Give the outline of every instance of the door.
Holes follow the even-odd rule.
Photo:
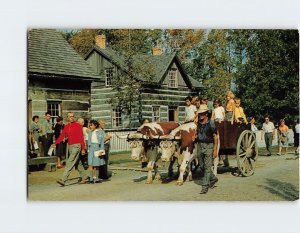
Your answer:
[[[170,121],[174,121],[178,122],[178,107],[176,106],[169,106],[168,109],[168,120]]]

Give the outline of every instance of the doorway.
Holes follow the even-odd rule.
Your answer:
[[[168,120],[170,121],[174,121],[178,122],[178,106],[169,106],[168,109]]]

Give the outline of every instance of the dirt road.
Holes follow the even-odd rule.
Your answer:
[[[237,177],[228,172],[222,171],[221,166],[219,170],[223,174],[218,174],[219,181],[216,188],[209,190],[208,194],[204,195],[199,194],[201,187],[201,179],[198,177],[194,177],[194,181],[189,182],[185,182],[183,186],[176,186],[176,180],[154,183],[149,185],[145,184],[146,172],[127,170],[113,170],[114,173],[110,181],[104,182],[100,184],[87,184],[81,185],[77,184],[78,173],[73,171],[65,187],[61,187],[55,182],[62,174],[63,170],[58,170],[54,172],[41,171],[35,172],[31,172],[28,176],[28,200],[59,201],[126,201],[221,201],[286,201],[297,200],[299,197],[299,160],[287,160],[295,156],[290,154],[286,156],[273,156],[269,157],[259,156],[257,167],[253,176],[249,177]],[[133,163],[129,166],[136,169],[140,163]],[[235,165],[236,163],[233,157],[229,160],[231,165]],[[162,178],[166,177],[165,173]]]

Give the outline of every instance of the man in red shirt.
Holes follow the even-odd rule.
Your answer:
[[[65,126],[62,132],[53,145],[53,147],[63,141],[67,139],[68,141],[68,151],[69,155],[66,161],[66,164],[64,172],[61,179],[56,182],[62,186],[66,185],[65,184],[65,182],[68,178],[71,172],[74,167],[79,173],[81,178],[81,182],[79,183],[85,183],[88,179],[88,177],[81,163],[79,158],[81,152],[81,154],[85,154],[85,146],[82,127],[79,123],[75,121],[75,117],[73,112],[69,112],[67,116],[69,123],[65,125]]]

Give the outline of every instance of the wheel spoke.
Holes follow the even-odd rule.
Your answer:
[[[247,152],[242,152],[244,153],[239,154],[239,157],[241,157],[247,154],[245,153]]]
[[[251,133],[248,140],[248,144],[249,146],[252,140],[252,136],[253,137]],[[251,146],[250,147],[251,149]]]
[[[250,148],[252,148],[255,143],[255,139],[250,145]]]

